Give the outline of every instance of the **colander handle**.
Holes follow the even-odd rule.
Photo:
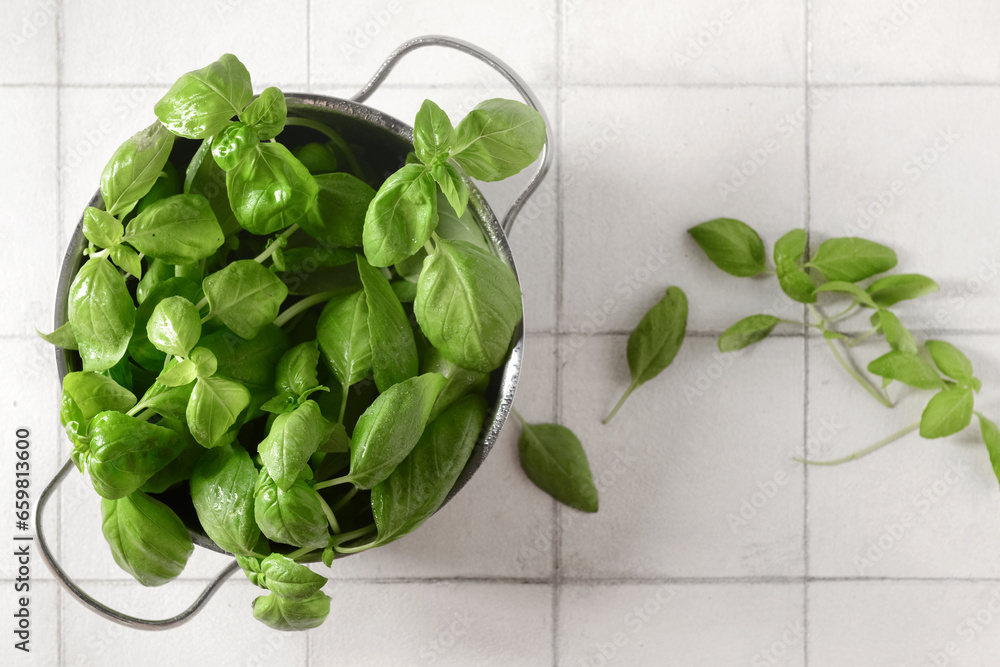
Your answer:
[[[488,65],[506,79],[518,92],[526,103],[540,113],[548,129],[550,127],[544,111],[537,97],[524,80],[496,56],[472,44],[455,38],[438,35],[425,35],[408,40],[395,49],[386,59],[372,77],[350,100],[357,102],[363,102],[377,90],[400,60],[409,53],[423,47],[438,46],[453,49],[474,57]],[[501,222],[502,229],[509,235],[516,217],[523,206],[539,185],[550,167],[552,156],[551,146],[552,138],[550,132],[541,153],[538,167],[528,183],[508,209]]]
[[[59,565],[49,547],[43,528],[43,517],[45,508],[52,494],[75,465],[70,458],[62,467],[45,488],[39,498],[36,508],[35,525],[37,540],[44,560],[59,582],[78,600],[95,612],[107,619],[126,626],[146,630],[166,630],[183,624],[195,615],[214,594],[219,587],[239,566],[235,561],[220,572],[201,593],[191,606],[182,612],[170,618],[154,620],[138,618],[120,612],[107,606],[93,598],[80,588]]]

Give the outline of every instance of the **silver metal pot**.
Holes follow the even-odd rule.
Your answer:
[[[286,94],[289,115],[311,118],[329,125],[358,144],[388,147],[401,155],[412,148],[412,127],[362,103],[375,92],[403,56],[422,47],[439,46],[457,50],[486,63],[510,82],[528,104],[545,116],[538,99],[523,80],[499,59],[472,44],[449,37],[431,35],[410,39],[392,52],[365,86],[349,100],[306,94]],[[43,529],[44,510],[54,491],[75,465],[68,459],[39,496],[36,514],[36,533],[43,558],[61,585],[94,612],[123,625],[146,630],[168,629],[180,625],[197,613],[219,587],[239,567],[235,560],[217,575],[186,610],[171,618],[151,620],[130,616],[113,609],[92,598],[75,583],[56,561]],[[493,373],[491,409],[483,435],[474,448],[469,461],[445,501],[449,502],[477,471],[494,444],[510,411],[518,380],[523,354],[523,323],[515,330],[513,346],[503,366]],[[543,179],[552,161],[551,135],[541,155],[537,169],[500,222],[474,183],[466,179],[470,191],[469,206],[493,251],[516,272],[507,237],[521,208]],[[67,297],[70,285],[82,263],[85,244],[81,219],[72,238],[63,262],[57,290],[55,326],[61,326],[67,319]],[[57,348],[56,358],[60,379],[75,368],[77,361],[72,353]],[[199,529],[188,529],[195,544],[222,553],[226,553]],[[99,207],[101,200],[99,191],[89,203]]]

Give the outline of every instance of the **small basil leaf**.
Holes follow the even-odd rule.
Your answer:
[[[277,143],[258,143],[237,167],[227,172],[226,181],[230,204],[237,220],[243,228],[255,234],[264,235],[278,231],[301,221],[315,204],[318,196],[318,187],[314,178],[283,144]]]
[[[920,424],[920,435],[927,439],[944,437],[957,433],[967,427],[971,422],[973,414],[974,402],[973,391],[968,388],[949,388],[939,392],[930,399],[922,414]]]
[[[515,329],[522,317],[521,291],[514,272],[496,256],[470,244],[459,241],[454,242],[441,239],[433,255],[425,263],[418,282],[418,289],[414,305],[414,313],[421,329],[431,343],[448,359],[465,368],[488,373],[503,364]]]
[[[807,265],[820,271],[828,281],[837,281],[856,282],[891,269],[897,265],[897,256],[893,250],[883,245],[860,238],[847,237],[829,239],[821,243],[815,254]]]
[[[901,301],[917,298],[940,290],[938,284],[930,278],[917,274],[900,274],[881,278],[871,283],[866,290],[871,297],[879,307],[887,308]]]
[[[422,435],[435,401],[447,381],[441,374],[428,373],[394,385],[379,395],[360,417],[353,431],[349,480],[361,488],[369,489],[385,479],[410,452]]]
[[[468,187],[456,168],[449,163],[445,163],[431,167],[431,174],[443,194],[455,212],[457,216],[462,216],[467,208],[469,193]]]
[[[896,315],[886,309],[880,309],[872,316],[872,325],[880,328],[885,335],[887,341],[892,349],[911,354],[917,354],[918,348],[912,333],[904,327]]]
[[[732,275],[740,277],[753,277],[765,270],[766,256],[763,242],[757,232],[745,223],[735,219],[719,218],[691,227],[688,232],[711,261],[720,269]]]
[[[870,362],[868,371],[887,380],[896,380],[913,387],[920,389],[941,389],[945,384],[932,365],[916,354],[894,350]]]
[[[170,264],[187,264],[209,257],[221,247],[224,241],[224,234],[207,199],[200,195],[182,194],[163,199],[149,206],[129,223],[124,237],[127,242],[148,256],[161,259]]]
[[[143,196],[147,194],[162,173],[173,147],[174,137],[159,121],[137,133],[120,146],[105,167],[101,175],[100,188],[107,213],[113,216],[128,213]]]
[[[223,442],[223,436],[236,422],[239,415],[250,403],[250,394],[246,387],[238,382],[219,377],[199,377],[192,391],[186,412],[187,423],[195,440],[204,447],[211,448]]]
[[[136,308],[123,278],[106,258],[92,258],[82,266],[71,284],[68,299],[68,318],[82,358],[84,370],[105,370],[115,365],[126,352],[135,322]]]
[[[141,261],[137,253],[130,247],[123,245],[118,245],[111,248],[109,252],[109,257],[116,265],[129,274],[138,279],[142,277],[142,270]]]
[[[773,252],[774,261],[776,265],[787,262],[798,263],[803,258],[807,244],[807,234],[805,230],[801,229],[793,229],[781,237],[775,244]]]
[[[367,210],[363,231],[363,242],[365,254],[369,262],[375,266],[386,267],[401,261],[412,255],[429,240],[437,225],[437,190],[429,168],[423,165],[406,165],[390,176],[379,189]]]
[[[813,303],[817,302],[815,281],[808,273],[792,263],[785,262],[777,265],[776,270],[778,281],[783,292],[792,299],[801,303]]]
[[[557,424],[529,424],[522,422],[522,431],[518,442],[521,465],[528,477],[541,489],[564,504],[586,512],[597,512],[599,504],[598,495],[584,449],[578,438],[567,428]]]
[[[317,326],[317,336],[319,345],[326,361],[337,378],[345,389],[366,376],[372,365],[372,352],[368,322],[369,312],[365,293],[361,291],[345,296],[332,298],[322,310]]]
[[[412,303],[416,300],[417,287],[416,283],[405,280],[398,280],[391,283],[391,289],[401,304]]]
[[[280,489],[277,484],[269,475],[266,469],[261,469],[254,492],[254,516],[262,533],[272,541],[299,547],[322,548],[327,545],[329,532],[327,521],[318,494],[302,479],[297,480],[286,490]]]
[[[118,245],[122,238],[124,231],[122,224],[112,215],[100,209],[93,207],[87,207],[84,212],[82,224],[82,230],[85,237],[91,243],[102,248],[111,248]]]
[[[243,122],[228,123],[223,130],[213,137],[211,147],[213,158],[220,168],[227,172],[235,168],[244,160],[260,141],[256,129]]]
[[[168,354],[180,357],[187,357],[190,350],[197,342],[201,334],[201,319],[198,311],[190,301],[181,296],[171,296],[160,301],[156,306],[146,325],[147,337],[156,348]]]
[[[490,252],[490,246],[484,236],[483,232],[471,211],[467,208],[461,215],[457,215],[452,207],[447,204],[447,199],[443,193],[439,193],[439,200],[438,204],[439,216],[436,233],[441,237],[453,241],[464,241]],[[423,257],[418,253],[415,257],[420,259],[415,268],[418,274],[420,270]]]
[[[102,498],[102,530],[116,563],[144,586],[158,586],[173,580],[181,573],[193,551],[193,543],[186,527],[177,515],[165,504],[141,492],[136,492],[124,498],[113,500]]]
[[[253,339],[263,327],[274,321],[288,292],[286,285],[270,271],[254,260],[238,260],[204,279],[203,286],[212,314],[216,315],[232,332],[245,339]]]
[[[257,447],[262,461],[270,476],[282,491],[287,491],[308,463],[310,458],[329,437],[332,431],[332,425],[323,416],[317,403],[309,399],[291,412],[280,414],[274,419],[267,436]]]
[[[209,349],[216,355],[218,367],[217,374],[236,381],[244,385],[251,392],[251,402],[245,414],[244,421],[252,419],[261,414],[259,406],[274,396],[275,366],[282,355],[290,346],[288,337],[281,328],[272,324],[264,327],[256,337],[249,340],[245,340],[225,329],[203,336],[198,344]]]
[[[856,302],[868,307],[877,308],[877,306],[868,293],[853,283],[844,281],[835,280],[826,283],[816,288],[815,292],[833,292],[846,294],[852,297]]]
[[[280,631],[298,631],[312,629],[322,625],[329,613],[331,598],[321,591],[306,600],[296,600],[280,597],[274,594],[257,597],[253,603],[253,613],[255,618],[273,629]]]
[[[977,413],[980,425],[981,433],[984,442],[986,446],[994,473],[1000,482],[1000,429],[995,422],[990,420],[981,414]]]
[[[307,567],[296,562],[281,554],[273,553],[261,561],[261,571],[265,578],[267,588],[280,597],[291,600],[306,600],[320,591],[328,579],[314,572]]]
[[[236,555],[235,559],[252,585],[267,589],[266,580],[262,572],[262,559],[251,556]]]
[[[254,493],[258,472],[246,450],[237,445],[228,445],[208,451],[201,457],[192,474],[190,483],[191,497],[200,523],[206,534],[223,550],[237,555],[254,556],[261,534],[254,517]]]
[[[447,159],[455,138],[455,131],[447,114],[436,104],[430,100],[424,100],[416,116],[413,129],[413,140],[415,153],[424,164],[429,165]]]
[[[473,178],[484,181],[498,181],[514,175],[530,165],[537,159],[546,141],[546,130],[543,118],[536,110],[522,103],[504,99],[491,99],[480,103],[456,125],[454,144],[451,153],[456,162]]]
[[[972,381],[974,373],[972,364],[968,357],[953,345],[944,341],[928,340],[926,345],[937,368],[943,373],[954,380],[967,383]]]
[[[198,282],[187,278],[170,278],[157,284],[149,293],[141,306],[137,309],[133,333],[129,345],[129,353],[140,366],[153,373],[158,373],[164,366],[165,354],[154,346],[147,337],[147,324],[158,304],[163,300],[172,296],[181,296],[194,304],[202,299],[203,293]]]
[[[139,488],[147,480],[177,457],[183,449],[183,439],[173,430],[149,423],[119,412],[107,411],[95,416],[90,427],[90,454],[87,461],[87,467],[94,488],[103,498],[114,499],[123,498]]]
[[[244,65],[232,54],[224,54],[219,60],[201,69],[186,73],[177,80],[163,98],[155,104],[154,111],[161,122],[173,133],[191,139],[202,139],[214,135],[226,125],[231,118],[239,114],[252,99],[252,86],[250,76]]]
[[[766,338],[780,322],[779,318],[770,315],[762,314],[747,317],[730,326],[720,337],[718,343],[719,350],[723,352],[729,352],[745,348]]]
[[[260,94],[240,115],[242,121],[253,127],[261,140],[268,140],[277,136],[284,128],[287,115],[287,106],[284,94],[277,87],[267,87]]]
[[[329,173],[314,177],[318,187],[318,196],[316,205],[299,223],[303,230],[312,238],[324,244],[347,247],[359,247],[363,245],[363,233],[367,212],[370,204],[376,195],[375,190],[365,182],[347,173]]]
[[[142,397],[141,401],[146,407],[163,416],[181,419],[185,417],[187,405],[194,386],[192,382],[174,387],[170,387],[160,382],[154,382]]]
[[[309,390],[319,386],[317,371],[319,356],[319,347],[317,341],[309,341],[300,344],[287,351],[278,362],[276,370],[275,388],[279,393],[286,392],[295,396],[299,396]]]
[[[382,272],[369,264],[364,257],[357,256],[357,264],[368,307],[368,324],[371,343],[372,362],[375,384],[381,392],[393,385],[417,375],[419,368],[419,359],[410,323],[402,306]]]
[[[197,375],[201,377],[210,377],[216,374],[218,364],[218,360],[214,353],[209,349],[205,347],[196,347],[191,351],[189,359],[195,364]]]
[[[78,345],[70,323],[66,322],[50,333],[46,334],[36,330],[37,335],[47,342],[57,347],[68,350],[78,350]]]
[[[289,413],[295,410],[298,406],[297,395],[287,392],[282,393],[267,401],[261,406],[261,410],[271,413],[278,414]]]
[[[178,387],[190,384],[197,378],[197,368],[194,362],[190,360],[184,360],[162,371],[157,378],[157,382],[166,387]]]

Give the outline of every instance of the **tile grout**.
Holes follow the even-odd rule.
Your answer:
[[[556,103],[555,115],[557,144],[554,154],[554,171],[556,194],[556,312],[555,322],[557,332],[563,329],[563,313],[564,283],[563,279],[564,237],[562,170],[561,153],[563,149],[564,130],[563,125],[563,100],[562,87],[563,43],[565,30],[562,0],[554,0],[556,20],[555,49],[555,81]],[[561,588],[561,551],[562,541],[561,518],[562,511],[557,500],[552,499],[552,509],[553,552],[552,556],[551,651],[553,667],[559,667],[560,662],[559,647]],[[556,363],[554,383],[555,398],[554,415],[556,424],[562,420],[562,386],[563,366],[562,347],[557,336],[554,342]]]

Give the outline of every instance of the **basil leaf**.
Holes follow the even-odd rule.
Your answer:
[[[113,500],[101,498],[102,530],[116,563],[144,586],[158,586],[173,580],[181,573],[193,551],[193,544],[186,527],[177,515],[167,505],[140,492],[136,492],[124,498]]]
[[[440,373],[448,380],[439,394],[428,420],[433,421],[444,411],[459,399],[470,393],[485,394],[488,386],[490,377],[488,373],[469,370],[461,367],[448,360],[435,348],[429,346],[421,365],[421,373]]]
[[[239,114],[252,98],[252,86],[250,76],[244,65],[232,54],[224,54],[219,60],[201,69],[189,72],[181,76],[162,99],[155,104],[154,111],[161,122],[173,133],[191,139],[202,139],[214,135],[226,125],[231,118]]]
[[[116,265],[126,272],[138,279],[142,277],[142,272],[141,261],[137,253],[130,247],[123,245],[117,245],[109,249],[109,256],[111,260]]]
[[[819,270],[828,281],[837,281],[856,282],[891,269],[897,265],[897,256],[893,250],[883,245],[863,239],[850,237],[829,239],[821,243],[814,256],[806,265]]]
[[[317,143],[313,142],[292,148],[293,155],[314,175],[336,172],[338,165],[337,155],[331,142]]]
[[[319,451],[325,453],[332,453],[341,454],[350,452],[351,438],[346,434],[346,429],[342,423],[332,423],[332,429],[329,437],[326,442],[320,445]]]
[[[57,347],[68,350],[78,350],[78,345],[70,323],[68,321],[49,334],[42,333],[36,329],[37,335],[47,342]]]
[[[441,237],[453,241],[464,241],[490,252],[490,247],[484,236],[483,232],[471,211],[467,209],[461,214],[456,214],[451,206],[446,205],[447,199],[443,194],[439,193],[439,200],[438,204],[439,216],[436,233]],[[420,261],[416,262],[415,273],[419,275],[423,258],[419,252],[416,256]],[[417,278],[413,276],[413,282]],[[399,274],[406,277],[404,273]]]
[[[156,348],[168,354],[180,357],[187,357],[190,350],[197,342],[201,334],[201,319],[198,311],[190,301],[181,296],[171,296],[158,303],[146,325],[147,337]]]
[[[798,263],[804,256],[807,244],[807,232],[803,229],[793,229],[782,236],[775,244],[773,252],[774,261],[776,265],[789,262],[794,263]]]
[[[251,392],[251,401],[243,421],[251,420],[260,414],[259,407],[274,395],[275,369],[277,362],[290,345],[287,335],[279,327],[269,324],[253,339],[245,340],[224,329],[202,337],[198,344],[209,349],[216,355],[218,366],[217,374],[236,381],[244,385]]]
[[[149,263],[143,276],[140,280],[136,288],[136,297],[137,303],[141,306],[152,291],[156,286],[166,281],[175,277],[175,267],[159,259],[152,258]]]
[[[86,432],[86,427],[97,414],[107,411],[125,412],[136,404],[136,397],[132,392],[122,387],[113,380],[97,372],[70,372],[63,379],[63,402],[70,400],[79,412],[77,417],[81,423],[82,430]]]
[[[870,362],[868,371],[887,380],[897,380],[907,385],[920,389],[939,389],[944,387],[944,383],[932,365],[916,354],[894,350]]]
[[[261,406],[261,410],[271,413],[278,414],[290,413],[298,407],[298,401],[297,396],[288,392],[283,392],[267,401]]]
[[[199,377],[192,391],[186,412],[188,425],[195,440],[205,447],[210,448],[220,443],[224,434],[235,424],[239,415],[250,403],[250,393],[241,383],[219,377]]]
[[[322,310],[317,326],[317,339],[325,359],[342,386],[346,389],[367,375],[372,363],[372,351],[368,324],[369,312],[365,293],[361,291],[342,297],[333,297]]]
[[[435,103],[430,100],[425,100],[416,115],[413,130],[413,136],[414,150],[420,161],[427,165],[447,159],[455,138],[455,131],[447,114]]]
[[[201,377],[210,377],[216,374],[218,364],[217,357],[210,349],[203,347],[197,347],[190,351],[189,360],[195,364],[197,375]]]
[[[142,397],[141,401],[146,407],[163,416],[182,419],[186,416],[186,409],[194,384],[190,382],[173,387],[155,381]]]
[[[980,425],[981,434],[987,449],[993,470],[996,477],[1000,480],[1000,429],[995,422],[990,420],[981,414],[977,413]]]
[[[314,177],[319,190],[316,205],[299,223],[303,230],[312,238],[325,244],[348,247],[359,247],[363,245],[363,233],[367,212],[370,204],[376,195],[375,190],[365,182],[347,173],[328,173]]]
[[[877,306],[867,292],[851,282],[841,281],[830,281],[816,288],[815,292],[833,292],[847,294],[853,297],[854,301],[868,307],[877,308]]]
[[[170,388],[178,387],[190,384],[197,378],[197,365],[192,360],[184,360],[166,369],[157,376],[157,383]]]
[[[740,350],[765,339],[780,322],[779,318],[769,315],[761,314],[747,317],[735,323],[720,335],[718,345],[719,351],[726,352]]]
[[[919,349],[912,334],[902,324],[896,315],[886,309],[879,309],[872,317],[872,324],[882,330],[890,347],[894,350],[916,355]]]
[[[871,297],[879,307],[887,308],[901,301],[917,298],[940,290],[938,284],[930,278],[917,274],[900,274],[881,278],[871,283],[866,290]]]
[[[211,156],[212,139],[205,139],[188,164],[184,186],[184,193],[204,196],[208,200],[220,226],[227,237],[233,235],[242,229],[236,218],[229,201],[227,186],[227,172],[221,168]]]
[[[261,561],[261,571],[264,576],[266,587],[276,595],[289,600],[305,600],[313,596],[320,591],[328,579],[314,572],[307,567],[296,562],[281,554],[273,553]]]
[[[521,466],[531,481],[544,491],[566,505],[585,512],[597,512],[599,505],[598,493],[593,481],[586,454],[579,440],[572,431],[558,424],[529,424],[522,421],[522,430],[518,444]]]
[[[169,278],[152,288],[141,306],[137,309],[133,333],[128,347],[130,355],[141,366],[151,372],[157,373],[164,367],[165,353],[159,350],[148,340],[147,325],[154,311],[160,302],[172,296],[180,296],[193,303],[200,301],[203,295],[200,285],[189,278]]]
[[[319,347],[317,341],[310,341],[300,344],[287,351],[278,362],[276,370],[275,383],[275,388],[279,393],[287,392],[296,396],[301,395],[309,390],[319,386],[317,371],[319,356]]]
[[[488,373],[503,364],[515,329],[522,317],[521,291],[514,272],[494,255],[465,242],[442,240],[438,242],[435,252],[426,260],[418,282],[418,289],[414,305],[414,313],[424,335],[448,359],[465,368]]]
[[[959,382],[970,383],[973,379],[974,373],[972,364],[967,356],[950,343],[936,340],[927,340],[926,345],[937,368],[947,376]]]
[[[380,270],[373,267],[362,257],[358,255],[357,264],[368,307],[368,319],[374,380],[379,390],[384,391],[393,385],[418,375],[419,361],[412,330],[407,316],[387,279]]]
[[[323,417],[318,404],[311,400],[306,400],[292,412],[280,414],[274,419],[267,436],[258,446],[258,452],[270,476],[282,491],[287,491],[307,465],[310,458],[329,437],[332,431],[332,425]]]
[[[456,168],[449,163],[445,163],[431,167],[431,175],[455,212],[459,216],[463,215],[467,207],[469,195],[468,187]]]
[[[385,267],[399,262],[414,254],[430,239],[438,222],[436,185],[428,167],[414,164],[404,166],[388,178],[379,189],[367,209],[363,232],[364,253],[373,266]]]
[[[372,489],[371,504],[378,532],[377,545],[386,544],[415,530],[440,507],[464,468],[479,437],[486,414],[486,401],[480,396],[467,396],[450,407],[428,426],[412,450],[387,478]]]
[[[112,215],[100,209],[88,206],[83,213],[82,230],[85,237],[89,242],[102,248],[111,248],[116,246],[121,242],[124,231],[122,224]]]
[[[266,588],[266,583],[261,569],[262,561],[260,558],[236,555],[235,559],[252,585],[262,588]]]
[[[456,125],[454,144],[451,154],[458,164],[473,178],[484,181],[498,181],[514,175],[530,165],[537,159],[546,141],[546,130],[544,120],[536,110],[522,103],[504,99],[491,99],[480,103]]]
[[[920,424],[920,435],[928,439],[944,437],[957,433],[970,425],[973,416],[974,400],[972,389],[966,388],[948,388],[937,393],[929,401],[922,414]]]
[[[239,116],[242,121],[253,127],[261,140],[266,140],[276,137],[284,128],[287,115],[287,106],[285,97],[281,90],[275,87],[267,87],[260,94]]]
[[[322,592],[318,592],[307,600],[296,600],[280,597],[274,594],[257,597],[253,603],[253,613],[255,618],[273,629],[281,631],[295,631],[312,629],[322,625],[329,613],[331,598]]]
[[[166,198],[149,206],[129,223],[124,239],[134,247],[148,256],[161,259],[170,264],[186,264],[209,257],[221,247],[224,241],[224,234],[207,199],[199,195],[181,195]]]
[[[82,266],[71,284],[68,299],[68,318],[82,358],[84,370],[105,370],[115,365],[126,352],[135,322],[136,309],[123,278],[106,258],[92,258]]]
[[[100,188],[107,213],[113,216],[118,216],[130,212],[138,201],[150,190],[162,173],[173,147],[174,137],[159,121],[154,123],[132,136],[118,148],[103,170],[100,182]]]
[[[799,264],[803,257],[806,249],[807,237],[805,230],[799,229],[794,229],[784,235],[776,242],[773,253],[777,277],[782,290],[788,296],[796,301],[804,303],[816,303],[815,282],[809,274],[801,268]]]
[[[182,421],[177,419],[175,424],[171,423],[172,417],[161,421],[161,423],[182,434],[184,442],[183,448],[178,456],[144,483],[139,490],[145,493],[159,494],[176,485],[187,482],[190,478],[196,465],[206,450],[190,438]]]
[[[719,218],[691,227],[688,232],[711,261],[719,268],[727,273],[739,277],[753,277],[765,270],[766,256],[763,242],[755,230],[739,220],[724,218]]]
[[[158,177],[150,189],[137,203],[133,210],[137,215],[150,205],[168,197],[183,193],[183,184],[176,168],[169,159],[164,166],[163,170]]]
[[[223,550],[237,555],[254,556],[261,534],[254,517],[254,493],[258,472],[246,450],[238,445],[232,446],[228,445],[207,451],[195,467],[190,480],[191,497],[200,523],[206,534]]]
[[[215,315],[232,331],[242,338],[253,339],[263,327],[274,321],[288,292],[287,287],[272,272],[253,260],[239,260],[231,263],[221,270],[204,278],[203,286],[210,308],[210,313]]]
[[[318,196],[318,187],[314,178],[286,147],[278,143],[259,143],[237,167],[227,172],[226,181],[230,204],[237,220],[243,228],[255,234],[264,235],[278,231],[301,221],[315,204]]]
[[[348,479],[360,488],[369,489],[387,478],[401,461],[410,453],[422,434],[435,401],[447,381],[441,374],[428,373],[394,385],[378,396],[359,418],[352,437],[351,462]]]
[[[145,482],[179,455],[183,447],[183,441],[175,431],[114,411],[106,411],[95,416],[90,427],[90,450],[87,460],[87,467],[93,485],[98,494],[107,499],[123,498],[136,490]]]
[[[255,129],[246,123],[242,122],[234,122],[226,125],[224,129],[212,138],[211,149],[214,160],[220,168],[227,172],[237,167],[250,153],[256,147],[260,140]]]
[[[397,299],[401,304],[412,303],[416,300],[417,287],[415,283],[407,280],[398,280],[392,282],[390,286]]]
[[[318,494],[302,479],[297,480],[286,490],[282,490],[263,468],[258,477],[254,492],[254,515],[261,532],[272,541],[299,547],[323,548],[327,545],[329,532],[326,518],[322,508]]]

